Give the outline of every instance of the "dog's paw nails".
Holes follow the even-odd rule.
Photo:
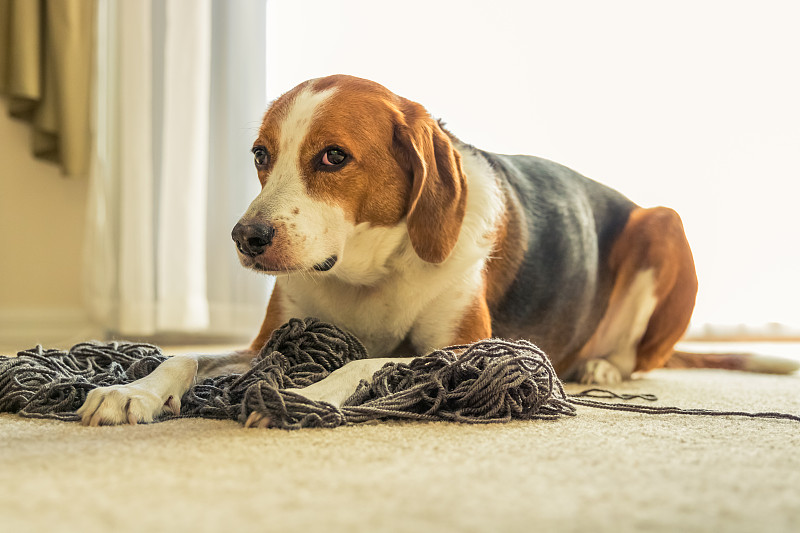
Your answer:
[[[170,396],[165,404],[166,407],[176,416],[180,415],[181,403],[180,399],[175,396]]]
[[[245,428],[266,428],[270,427],[271,419],[267,416],[261,414],[255,411],[253,411],[249,416],[246,421],[244,425]]]
[[[99,426],[102,419],[100,413],[95,412],[88,421],[88,422],[83,425],[87,425],[91,427],[95,427]]]

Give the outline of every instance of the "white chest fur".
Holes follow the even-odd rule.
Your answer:
[[[476,280],[480,280],[481,264],[472,265],[472,275],[456,265],[433,265],[425,263],[414,255],[403,228],[403,238],[384,260],[376,261],[374,253],[348,260],[347,250],[336,270],[344,271],[345,275],[308,277],[288,276],[279,279],[284,308],[292,316],[312,316],[335,324],[356,334],[373,356],[382,356],[392,353],[403,340],[408,338],[419,352],[425,352],[448,342],[458,324],[456,319],[469,301]],[[440,309],[440,316],[433,315],[432,310],[442,308],[441,301],[449,302],[451,310]],[[383,230],[365,231],[365,237]],[[437,334],[427,333],[432,328]]]

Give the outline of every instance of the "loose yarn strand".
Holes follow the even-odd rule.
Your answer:
[[[757,418],[784,419],[800,422],[800,416],[787,413],[773,412],[757,412],[731,411],[703,409],[690,409],[667,406],[655,406],[615,403],[607,403],[586,399],[574,398],[570,398],[570,403],[588,407],[610,410],[634,412],[653,415],[668,414],[688,415],[697,416],[733,416],[751,418]]]
[[[674,414],[694,416],[733,416],[751,418],[767,418],[792,420],[800,422],[800,416],[787,413],[771,412],[752,412],[681,408],[669,406],[656,406],[595,401],[593,398],[616,399],[628,400],[639,399],[650,401],[657,401],[657,396],[650,394],[620,394],[604,389],[588,389],[576,394],[569,395],[570,404],[602,409],[635,412],[654,415],[663,414]]]

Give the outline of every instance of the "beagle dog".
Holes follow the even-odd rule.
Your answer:
[[[618,192],[551,161],[532,156],[492,154],[463,143],[432,118],[422,105],[398,96],[375,82],[338,74],[304,82],[276,100],[267,111],[252,150],[261,191],[231,232],[242,266],[278,277],[261,329],[248,350],[217,356],[173,356],[149,376],[132,384],[92,390],[80,412],[84,425],[148,422],[165,410],[179,411],[180,398],[196,378],[245,370],[276,328],[292,317],[313,316],[353,332],[376,358],[353,362],[316,384],[296,392],[338,404],[387,361],[426,353],[445,346],[467,344],[492,336],[533,341],[548,354],[562,379],[606,385],[628,379],[633,373],[664,366],[690,322],[697,290],[695,266],[679,215],[668,207],[642,208]],[[265,426],[269,423],[254,414],[246,425]]]

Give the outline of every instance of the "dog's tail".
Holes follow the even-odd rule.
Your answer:
[[[790,374],[800,369],[800,361],[782,357],[747,353],[698,353],[679,351],[675,351],[665,365],[665,368],[680,369],[703,368],[722,369],[774,374]]]

